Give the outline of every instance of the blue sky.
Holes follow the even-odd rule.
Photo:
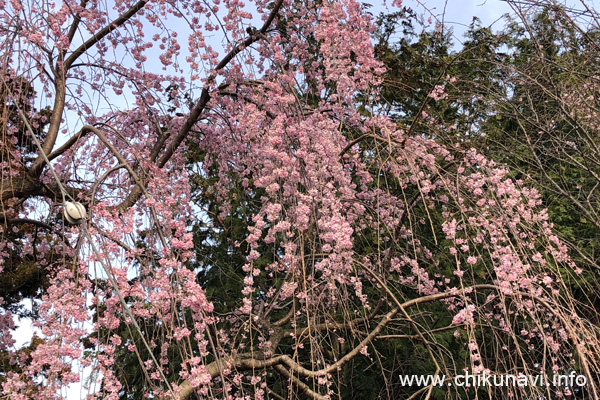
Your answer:
[[[499,0],[403,0],[403,6],[409,7],[418,13],[426,17],[431,16],[435,19],[442,21],[446,24],[454,27],[457,32],[471,23],[474,15],[482,20],[483,25],[488,26],[492,24],[500,18],[503,14],[511,12],[511,8],[506,2]],[[384,11],[387,9],[391,11],[394,9],[390,6],[391,1],[387,0],[388,6],[377,6],[375,1],[372,2],[374,8]],[[502,22],[500,21],[495,23],[500,27]]]
[[[510,12],[511,8],[506,2],[498,0],[425,0],[421,1],[413,0],[404,0],[402,4],[418,11],[430,12],[435,16],[441,20],[443,18],[445,23],[458,26],[463,25],[468,25],[472,20],[473,16],[479,17],[482,21],[484,25],[490,25],[504,14]]]
[[[459,44],[467,27],[472,21],[475,15],[481,20],[483,26],[491,26],[493,30],[500,30],[506,22],[501,18],[505,13],[514,14],[513,10],[506,1],[496,0],[402,0],[403,6],[409,7],[427,19],[430,15],[434,20],[443,21],[446,27],[453,27],[455,42]],[[362,0],[374,6],[371,10],[375,15],[376,13],[396,10],[391,5],[392,0]],[[582,0],[539,0],[540,2],[555,3],[579,10],[583,10]],[[596,10],[600,9],[600,0],[584,0],[589,7]]]
[[[479,18],[483,26],[492,26],[493,31],[500,30],[504,26],[505,22],[501,17],[507,13],[512,13],[512,9],[506,2],[499,0],[403,0],[402,5],[410,8],[425,20],[431,18],[432,24],[442,21],[446,29],[452,29],[455,45],[459,47],[463,40],[463,35],[472,21],[474,16]],[[399,9],[391,6],[392,0],[361,0],[372,6],[369,10],[374,16],[378,16],[381,12],[386,13],[397,11]]]

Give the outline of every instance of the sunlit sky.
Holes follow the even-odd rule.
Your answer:
[[[498,0],[425,0],[421,1],[415,0],[404,0],[402,4],[418,12],[422,12],[425,15],[430,14],[439,22],[443,22],[445,26],[449,26],[453,28],[455,36],[455,41],[460,42],[463,33],[472,21],[475,15],[481,20],[483,26],[491,26],[499,30],[503,26],[503,21],[498,21],[503,15],[512,11],[510,7],[506,2]]]
[[[431,16],[434,22],[443,22],[446,27],[452,27],[454,34],[455,43],[460,44],[463,38],[463,34],[475,16],[479,18],[483,26],[491,27],[495,31],[503,28],[505,21],[501,18],[505,13],[514,14],[513,8],[505,1],[499,0],[403,0],[403,6],[409,7],[426,19]],[[392,0],[362,0],[373,5],[374,14],[394,10],[391,6]],[[536,0],[540,3],[556,3],[575,10],[583,10],[582,0]],[[591,8],[596,10],[600,9],[600,0],[585,0],[586,4]],[[532,0],[516,0],[528,4]]]

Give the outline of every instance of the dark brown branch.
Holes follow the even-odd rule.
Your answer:
[[[63,67],[65,71],[69,69],[74,62],[86,51],[92,47],[109,34],[125,23],[147,4],[147,0],[141,0],[134,5],[123,14],[108,24],[76,49],[64,62]]]
[[[212,75],[207,80],[207,82],[202,91],[199,99],[194,106],[185,122],[173,140],[167,147],[165,151],[157,162],[157,166],[161,168],[169,161],[175,151],[185,139],[199,119],[206,107],[210,98],[210,88],[213,84],[216,78],[216,72],[221,70],[236,56],[245,49],[262,38],[282,6],[284,0],[277,0],[267,19],[259,31],[260,35],[254,34],[250,35],[241,43],[235,47],[220,61]],[[142,193],[142,189],[138,184],[130,193],[127,197],[117,208],[119,210],[124,210],[132,206],[140,197]]]
[[[79,139],[86,135],[88,131],[85,131],[81,130],[66,141],[63,145],[48,155],[48,159],[51,161],[65,152],[70,149],[73,145],[77,143]]]
[[[215,68],[215,72],[209,78],[206,85],[202,90],[200,98],[191,112],[190,115],[171,144],[169,145],[157,164],[160,167],[164,166],[170,158],[175,150],[187,136],[193,125],[195,125],[204,109],[210,98],[209,88],[213,84],[216,77],[216,72],[222,70],[236,56],[245,49],[262,38],[262,35],[253,34],[249,36],[240,44],[231,50],[219,63]],[[270,25],[279,11],[283,3],[283,0],[277,0],[269,16],[263,25],[259,32],[263,34],[266,33]]]
[[[370,134],[364,134],[353,140],[346,145],[344,149],[340,152],[338,157],[340,158],[355,145],[367,138],[373,136]]]
[[[73,39],[81,21],[81,15],[77,12],[74,16],[74,18],[67,35],[69,41],[70,43]],[[80,4],[80,8],[85,8],[87,5],[88,0],[82,0]]]
[[[56,141],[58,134],[66,99],[66,72],[71,66],[84,52],[92,47],[110,33],[122,25],[146,5],[147,0],[141,0],[122,15],[114,20],[81,45],[63,62],[61,55],[57,64],[54,70],[55,75],[55,87],[56,93],[48,130],[45,141],[42,146],[42,150],[46,155],[51,153]],[[30,169],[30,173],[34,176],[40,176],[42,172],[45,161],[42,154],[40,154]]]
[[[294,302],[290,308],[290,309],[286,315],[279,320],[276,321],[271,324],[274,326],[280,327],[282,326],[288,322],[292,317],[296,311]]]
[[[44,155],[51,153],[57,138],[62,118],[62,114],[64,109],[66,97],[66,89],[64,73],[57,71],[57,75],[54,84],[56,92],[54,102],[53,109],[46,138],[42,146],[41,152],[44,154],[39,154],[30,169],[30,174],[38,178],[42,174],[43,168],[45,162]]]
[[[28,224],[33,225],[52,231],[53,227],[50,225],[46,223],[40,221],[27,218],[10,218],[6,220],[5,220],[3,215],[0,215],[0,222],[4,222],[8,225],[15,225]]]
[[[41,194],[43,187],[39,179],[30,175],[24,171],[20,174],[9,179],[3,179],[0,185],[0,198],[2,202],[4,202],[11,198],[19,198],[17,199],[26,198]]]
[[[317,400],[324,400],[329,399],[315,392],[307,385],[298,378],[289,372],[286,368],[281,365],[274,365],[274,369],[286,378],[290,380],[292,384],[296,386],[306,393],[310,398]]]

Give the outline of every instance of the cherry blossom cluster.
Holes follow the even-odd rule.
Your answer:
[[[388,324],[399,330],[408,319],[395,319],[406,299],[440,300],[452,329],[467,338],[474,369],[485,370],[475,329],[481,323],[515,335],[512,344],[548,343],[556,354],[548,361],[560,369],[576,347],[583,358],[597,342],[590,334],[583,340],[572,332],[590,333],[568,303],[559,268],[575,269],[564,244],[556,237],[538,193],[512,178],[508,170],[470,149],[449,149],[424,136],[411,135],[384,115],[363,112],[355,104],[357,95],[375,99],[384,68],[375,58],[370,36],[374,23],[358,1],[170,1],[118,1],[109,6],[98,1],[50,3],[39,0],[1,4],[0,29],[4,73],[32,81],[37,93],[31,101],[39,110],[48,105],[52,110],[44,142],[52,165],[30,163],[45,187],[67,188],[69,193],[42,191],[33,198],[11,199],[3,218],[60,214],[61,197],[72,196],[86,204],[88,215],[82,226],[63,225],[42,235],[14,228],[19,239],[1,235],[0,255],[7,257],[17,245],[22,255],[34,254],[48,265],[49,286],[43,294],[35,324],[42,342],[28,353],[16,350],[9,331],[16,325],[9,311],[0,312],[0,350],[9,352],[21,373],[10,372],[2,390],[14,399],[58,399],[66,386],[81,379],[77,366],[94,369],[89,398],[118,399],[127,383],[120,379],[115,366],[123,352],[135,353],[144,371],[148,397],[171,397],[190,390],[208,397],[218,391],[231,398],[265,398],[269,368],[273,367],[295,385],[311,380],[326,397],[335,393],[334,373],[346,360],[341,353],[325,358],[322,343],[337,343],[349,357],[371,357],[374,339]],[[245,211],[243,243],[227,243],[229,252],[243,252],[244,264],[231,267],[241,273],[235,308],[219,314],[198,277],[215,267],[215,260],[203,259],[193,229],[200,222],[217,231],[243,207]],[[18,127],[5,128],[1,142],[3,180],[23,176],[24,153],[17,146]],[[447,98],[442,84],[429,93],[435,101]],[[64,152],[56,143],[59,131],[64,142],[76,137]],[[352,337],[352,329],[365,330]]]

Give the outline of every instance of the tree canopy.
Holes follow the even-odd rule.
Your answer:
[[[450,33],[441,25],[423,30],[417,15],[394,0],[392,13],[375,18],[358,1],[235,0],[193,1],[33,1],[0,3],[1,111],[0,169],[0,379],[3,397],[19,400],[63,398],[72,384],[82,383],[82,399],[235,399],[560,398],[573,394],[570,386],[439,387],[401,385],[401,374],[439,374],[451,379],[464,372],[495,374],[581,374],[587,381],[583,397],[600,399],[595,281],[597,220],[597,32],[593,18],[581,23],[570,10],[549,3],[530,8],[514,2],[515,18],[498,34],[474,22],[461,49],[454,50]],[[14,329],[22,317],[34,321],[35,335],[22,347],[15,346]],[[81,222],[64,216],[68,204],[86,209]]]

